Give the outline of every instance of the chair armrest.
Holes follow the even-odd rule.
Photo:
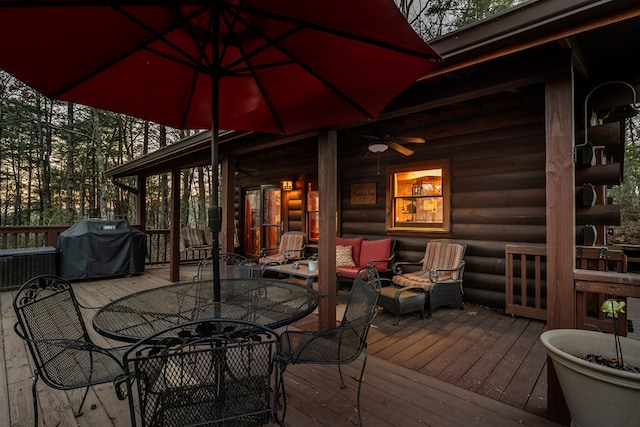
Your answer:
[[[465,267],[465,261],[463,260],[456,268],[452,269],[434,269],[434,271],[439,272],[458,272],[460,276]]]
[[[303,259],[305,258],[305,254],[306,246],[304,248],[298,249],[287,250],[283,252],[283,254],[285,258],[285,263],[286,263],[290,260]]]
[[[265,271],[267,267],[272,266],[276,266],[281,265],[280,263],[273,261],[272,262],[264,263],[265,264],[260,264],[261,271],[263,272]]]
[[[392,253],[388,258],[382,259],[371,260],[366,264],[382,263],[386,263],[390,266],[386,269],[382,270],[378,269],[378,271],[386,271],[391,270],[393,265],[393,261],[395,258],[395,253]]]
[[[396,274],[402,274],[403,272],[402,266],[422,266],[424,262],[424,258],[420,259],[422,260],[416,261],[410,261],[398,262],[394,263],[392,268],[395,275]]]
[[[119,400],[124,400],[128,398],[129,382],[133,379],[124,374],[114,378],[113,382],[116,395]]]

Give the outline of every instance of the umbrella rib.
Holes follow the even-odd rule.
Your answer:
[[[187,15],[183,14],[177,3],[173,2],[176,14],[180,17],[180,21],[171,26],[167,26],[162,32],[157,32],[141,21],[117,5],[113,5],[116,10],[144,30],[150,33],[153,37],[145,43],[148,45],[144,48],[170,60],[199,69],[202,64],[201,59],[203,58],[208,59],[204,53],[205,46],[196,42],[199,40],[193,32],[189,22],[191,19],[208,11],[208,7],[204,5]],[[198,46],[198,51],[202,53],[200,59],[196,59],[183,49],[166,39],[165,35],[180,27],[184,28],[189,34],[193,42]],[[188,60],[182,60],[167,54],[159,52],[154,49],[148,47],[149,42],[161,40],[164,44],[186,58]],[[203,71],[207,71],[207,67],[203,67]]]
[[[62,88],[50,95],[54,98],[60,98],[61,95],[78,86],[131,55],[140,49],[144,49],[148,51],[172,61],[182,64],[201,71],[209,72],[207,68],[202,66],[195,58],[191,58],[189,54],[168,40],[163,36],[178,27],[184,26],[184,21],[171,26],[166,27],[161,33],[155,31],[120,7],[112,2],[106,2],[122,15],[133,22],[141,28],[149,33],[151,37],[143,43],[147,46],[137,45],[110,61],[95,69],[81,78],[76,79],[74,83]],[[193,62],[175,57],[148,47],[148,44],[156,40],[160,40],[167,45],[186,58],[190,58]],[[194,16],[205,11],[205,6],[192,14]],[[62,4],[67,4],[63,1]],[[90,4],[95,5],[95,3]]]
[[[297,27],[292,29],[284,34],[273,40],[249,22],[240,17],[244,24],[251,28],[265,40],[270,43],[262,46],[262,49],[266,49],[266,47],[271,46],[281,51],[281,52],[303,68],[311,75],[324,84],[328,88],[341,98],[363,114],[372,119],[374,115],[369,112],[369,111],[331,83],[317,73],[310,67],[289,51],[285,49],[278,42],[302,30],[302,27]],[[255,80],[258,85],[263,96],[276,120],[280,123],[280,119],[272,108],[272,104],[269,102],[268,98],[263,90],[258,77],[254,75]],[[246,56],[246,62],[249,63],[250,58],[258,52],[254,51]]]
[[[230,64],[227,69],[234,67],[243,62],[247,64],[246,70],[254,79],[265,102],[275,121],[277,126],[281,133],[284,133],[284,127],[281,119],[277,113],[272,103],[264,90],[259,78],[254,71],[258,68],[253,68],[250,63],[252,57],[265,50],[273,44],[269,39],[263,36],[263,39],[269,43],[264,44],[250,53],[245,52],[242,46],[234,32],[230,32],[238,44],[238,48],[241,52],[242,61],[236,61]],[[252,28],[257,34],[261,34],[255,27],[239,16],[240,11],[238,11],[233,15],[232,26],[229,22],[225,13],[220,13],[220,20],[225,22],[226,25],[230,28],[235,26],[237,22],[242,21],[248,28]],[[274,62],[266,65],[269,66],[275,66]],[[261,68],[267,68],[264,64]]]
[[[347,39],[358,41],[367,44],[399,52],[408,55],[430,60],[436,62],[440,62],[441,58],[437,54],[433,55],[429,53],[407,48],[378,40],[375,40],[347,32],[316,24],[307,21],[285,17],[271,13],[265,10],[252,6],[248,6],[243,3],[235,5],[227,5],[228,8],[235,8],[239,10],[258,14],[271,19],[296,25],[300,27],[304,27],[316,30],[324,33],[331,34]]]

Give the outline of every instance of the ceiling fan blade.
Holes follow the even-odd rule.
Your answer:
[[[424,138],[414,137],[401,136],[397,136],[393,138],[396,142],[405,143],[424,143],[426,142]]]
[[[411,156],[414,152],[414,151],[397,143],[393,142],[388,142],[388,146],[393,149],[406,156]]]

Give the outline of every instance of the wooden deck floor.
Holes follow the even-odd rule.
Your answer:
[[[421,320],[418,315],[404,315],[399,326],[393,325],[394,315],[380,311],[369,336],[369,358],[361,397],[363,422],[367,426],[501,426],[510,425],[547,426],[555,425],[546,419],[546,356],[538,338],[544,327],[542,322],[507,316],[501,312],[468,305],[465,310],[438,309],[431,319]],[[357,382],[353,379],[360,371],[357,363],[345,368],[349,383],[346,390],[339,389],[339,379],[336,367],[311,365],[290,366],[285,374],[288,408],[286,418],[286,426],[339,426],[358,425],[355,404]],[[31,391],[32,364],[25,345],[13,332],[15,317],[11,304],[13,292],[2,292],[0,296],[2,339],[0,351],[0,426],[27,426],[33,423]],[[83,416],[74,419],[71,406],[76,407],[81,397],[81,391],[60,392],[38,383],[41,426],[129,426],[128,404],[117,399],[110,384],[93,387],[87,399]],[[101,305],[128,293],[168,283],[167,269],[153,268],[139,276],[74,283],[74,289],[83,303],[94,306]],[[313,315],[294,325],[303,329],[313,329],[317,323]],[[193,277],[193,270],[182,268],[185,281]],[[110,344],[103,338],[96,335],[96,340],[102,344]]]

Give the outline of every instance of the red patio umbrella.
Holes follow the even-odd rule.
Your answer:
[[[0,67],[46,96],[105,109],[184,129],[213,129],[212,165],[218,164],[218,129],[290,134],[310,129],[375,118],[392,99],[440,60],[438,54],[416,35],[391,0],[214,0],[188,1],[26,0],[0,1]],[[213,232],[214,298],[219,299],[218,235],[221,210],[218,206],[218,179],[214,172],[212,208],[209,221]]]

